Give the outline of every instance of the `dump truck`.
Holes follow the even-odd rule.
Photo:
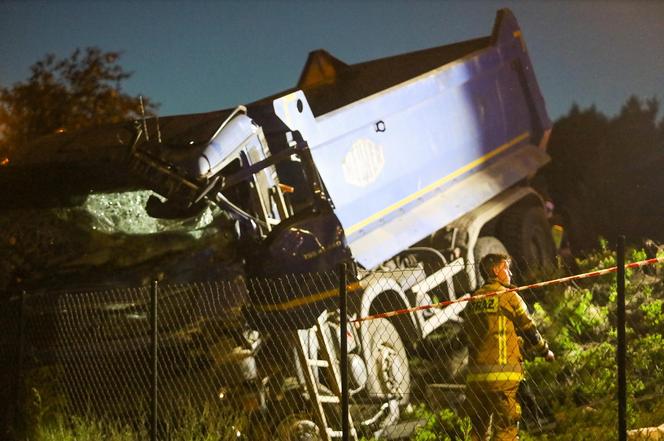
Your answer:
[[[552,128],[519,25],[510,10],[499,10],[490,36],[356,64],[347,64],[321,49],[311,53],[295,88],[234,108],[201,114],[145,118],[123,125],[104,128],[119,146],[127,147],[130,172],[156,193],[145,206],[150,216],[171,218],[191,216],[212,203],[234,219],[237,245],[247,280],[274,280],[294,273],[304,278],[336,270],[344,261],[351,270],[348,315],[351,320],[379,313],[454,299],[476,288],[481,281],[475,265],[488,252],[510,253],[518,264],[545,267],[555,261],[555,251],[544,209],[544,198],[530,183],[535,174],[549,159],[545,149]],[[333,289],[276,289],[248,283],[245,313],[250,336],[241,353],[247,382],[262,378],[260,358],[273,351],[256,349],[288,340],[297,350],[278,359],[290,373],[300,404],[293,404],[293,414],[278,422],[278,433],[287,440],[305,436],[328,440],[340,434],[324,405],[338,402],[338,342],[339,338],[338,293]],[[368,320],[350,328],[348,335],[352,403],[369,403],[352,414],[355,440],[361,428],[378,436],[385,427],[396,422],[410,395],[409,353],[430,335],[456,329],[464,302],[441,308],[424,309],[386,319]],[[266,403],[265,391],[257,390],[257,403]]]
[[[236,108],[195,117],[195,124],[180,117],[140,120],[131,145],[131,169],[162,197],[151,199],[147,210],[156,216],[176,216],[195,211],[200,204],[210,201],[235,216],[247,278],[272,278],[287,274],[308,274],[333,270],[343,261],[353,262],[360,293],[353,293],[349,314],[351,318],[432,303],[431,289],[437,289],[436,300],[452,300],[479,284],[475,264],[488,252],[510,252],[516,261],[542,266],[550,265],[555,254],[541,196],[528,182],[547,161],[546,146],[551,126],[520,29],[510,10],[500,10],[490,36],[358,64],[349,65],[322,50],[311,53],[296,88]],[[407,403],[409,390],[407,347],[457,320],[465,304],[459,303],[443,308],[418,311],[389,320],[365,321],[357,332],[359,359],[351,370],[356,393]],[[246,309],[252,326],[261,331],[277,328],[307,329],[337,304],[337,294],[317,291],[252,289]],[[376,346],[390,348],[375,360]]]

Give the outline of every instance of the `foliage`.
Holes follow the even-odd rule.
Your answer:
[[[129,426],[118,424],[110,421],[94,419],[88,419],[77,416],[73,416],[70,421],[65,421],[64,415],[60,415],[54,424],[45,426],[38,426],[34,438],[35,441],[96,441],[100,440],[113,441],[136,441],[150,438],[144,429],[137,431]]]
[[[412,439],[415,441],[461,441],[470,440],[471,423],[468,417],[460,417],[455,412],[450,409],[444,408],[434,413],[422,405],[414,410],[415,416],[420,419],[425,420],[425,424],[417,429]]]
[[[660,173],[664,160],[664,121],[658,119],[660,105],[656,99],[642,100],[636,97],[630,97],[617,116],[609,118],[593,107],[586,109],[573,106],[568,115],[561,118],[554,125],[548,150],[553,161],[541,172],[558,212],[565,217],[566,228],[572,247],[576,251],[589,251],[595,248],[594,238],[602,235],[613,239],[618,234],[624,234],[635,239],[647,237],[664,242],[664,232],[661,228],[661,220],[664,216],[664,207],[659,201],[661,197],[659,190],[664,186],[664,176]]]
[[[114,418],[106,414],[100,415],[93,411],[74,411],[61,387],[64,383],[64,372],[61,366],[53,365],[29,370],[25,377],[23,394],[25,403],[22,407],[20,426],[16,428],[16,438],[37,441],[142,441],[150,438],[147,411],[141,410],[146,406],[139,404],[131,425],[126,418]],[[174,441],[234,441],[250,439],[247,434],[251,429],[247,415],[240,410],[227,405],[223,406],[216,403],[197,404],[188,399],[180,398],[175,414],[159,414],[158,430],[159,434],[158,439],[168,439]]]
[[[0,122],[2,129],[0,140],[0,157],[11,154],[27,145],[30,141],[40,136],[65,131],[70,131],[101,124],[118,122],[141,114],[140,100],[123,92],[121,87],[123,82],[131,77],[132,73],[126,71],[117,63],[121,56],[120,52],[105,52],[96,47],[89,47],[84,50],[77,49],[67,58],[59,59],[53,54],[49,54],[31,66],[31,74],[27,81],[16,83],[12,87],[0,88]],[[152,114],[157,107],[150,99],[144,99],[145,113]]]
[[[166,428],[166,438],[173,441],[228,441],[242,439],[243,434],[247,433],[249,428],[247,416],[243,414],[241,410],[236,410],[226,407],[214,406],[209,403],[205,403],[202,410],[190,404],[182,406],[179,415],[173,416],[172,424]]]
[[[67,406],[67,400],[59,386],[61,384],[58,380],[63,378],[62,366],[58,365],[52,365],[32,369],[26,372],[23,382],[23,388],[20,395],[23,399],[24,404],[18,429],[24,431],[29,435],[34,433],[37,439],[40,432],[44,427],[61,421]]]
[[[556,361],[550,364],[541,358],[528,359],[525,364],[532,401],[536,406],[525,411],[521,439],[531,441],[570,441],[594,439],[617,439],[617,389],[616,274],[609,274],[599,278],[587,279],[567,285],[551,286],[532,295],[538,300],[533,306],[533,316],[556,354]],[[628,427],[634,428],[660,425],[664,418],[664,350],[664,267],[659,265],[626,271],[627,359]],[[580,271],[587,272],[613,267],[616,263],[615,255],[608,241],[600,238],[598,250],[577,261]],[[418,434],[425,440],[445,435],[445,431],[435,427],[436,420],[425,414],[426,424]],[[628,252],[628,261],[640,261],[652,256],[644,250],[633,249]]]
[[[551,289],[542,294],[542,301],[535,305],[535,316],[558,358],[552,365],[538,359],[526,362],[526,370],[533,383],[538,385],[537,402],[547,410],[550,419],[555,422],[555,428],[536,435],[525,433],[524,440],[556,440],[617,439],[616,419],[617,415],[616,388],[617,381],[616,352],[617,340],[615,328],[616,312],[615,274],[576,285]],[[660,404],[664,389],[664,341],[662,335],[664,288],[662,277],[664,269],[655,267],[655,277],[649,276],[642,270],[626,271],[625,293],[627,317],[627,363],[628,427],[658,426],[664,418],[664,406]],[[605,242],[601,242],[599,251],[590,254],[578,263],[584,272],[614,266],[615,259]],[[631,260],[642,260],[647,256],[643,250],[631,250]]]
[[[25,433],[26,439],[37,441],[142,441],[150,438],[146,415],[139,417],[138,425],[130,425],[108,417],[73,415],[68,416],[67,408],[62,408],[56,413],[50,413],[48,409],[39,409],[43,404],[37,389],[33,389],[36,409],[31,428]],[[180,404],[178,415],[160,415],[159,432],[158,439],[168,439],[174,441],[234,441],[248,439],[246,433],[249,429],[248,418],[238,410],[206,404],[201,408],[186,401]]]

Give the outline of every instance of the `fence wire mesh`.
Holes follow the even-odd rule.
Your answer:
[[[156,440],[325,440],[341,438],[340,359],[339,272],[332,272],[286,275],[278,278],[223,281],[114,290],[28,293],[14,298],[6,305],[3,335],[3,390],[9,403],[5,418],[17,439],[57,439],[55,433],[89,434],[87,439],[144,440],[156,429]],[[347,361],[351,431],[349,439],[478,440],[473,428],[499,439],[515,439],[518,420],[520,440],[617,439],[616,290],[615,274],[475,300],[469,294],[484,283],[478,267],[458,259],[442,266],[404,258],[373,272],[351,271],[346,289],[348,302]],[[658,265],[626,271],[628,422],[630,439],[661,440],[664,417],[664,269]],[[609,252],[601,252],[552,272],[513,261],[514,284],[614,266],[616,261]],[[556,357],[547,362],[543,346],[533,339],[530,318]],[[368,316],[411,308],[400,313],[362,321]],[[630,261],[646,258],[642,252],[633,252]],[[447,300],[444,307],[427,307]],[[155,396],[157,415],[151,414]]]

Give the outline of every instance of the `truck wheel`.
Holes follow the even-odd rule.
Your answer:
[[[478,238],[474,250],[475,265],[476,269],[477,282],[477,287],[482,286],[485,282],[479,269],[479,264],[484,257],[489,254],[498,254],[509,255],[508,251],[500,240],[492,236],[484,236]]]
[[[384,399],[397,398],[401,404],[407,404],[410,397],[410,370],[405,347],[401,338],[393,324],[388,319],[376,319],[364,322],[360,330],[362,338],[363,352],[367,369],[367,390],[370,397]]]
[[[539,272],[549,270],[555,267],[556,255],[555,246],[552,239],[550,227],[543,210],[540,206],[532,205],[517,205],[506,212],[501,223],[501,237],[516,264],[514,269],[517,276],[521,281],[534,277]]]
[[[306,416],[294,414],[283,419],[278,425],[276,429],[276,439],[279,441],[322,441],[319,428],[313,421],[309,420]]]

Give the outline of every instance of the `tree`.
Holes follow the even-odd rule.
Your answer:
[[[31,75],[27,81],[17,83],[8,88],[0,87],[0,158],[26,146],[30,141],[40,136],[65,131],[70,131],[105,123],[113,123],[141,115],[140,98],[123,93],[121,86],[133,74],[124,70],[118,63],[121,52],[105,52],[96,47],[89,47],[84,50],[77,49],[67,58],[58,60],[54,54],[49,54],[31,66]],[[152,115],[158,106],[149,99],[143,99],[145,114]]]
[[[661,227],[661,219],[664,214],[661,202],[661,189],[664,183],[661,167],[664,163],[664,120],[658,123],[659,103],[657,99],[642,100],[631,96],[626,102],[617,116],[608,118],[593,107],[583,110],[574,105],[568,114],[556,121],[549,145],[549,150],[552,160],[542,173],[558,210],[566,214],[569,238],[576,251],[596,248],[598,235],[613,239],[618,234],[625,234],[633,240],[646,237],[660,241],[664,240],[664,232]]]

